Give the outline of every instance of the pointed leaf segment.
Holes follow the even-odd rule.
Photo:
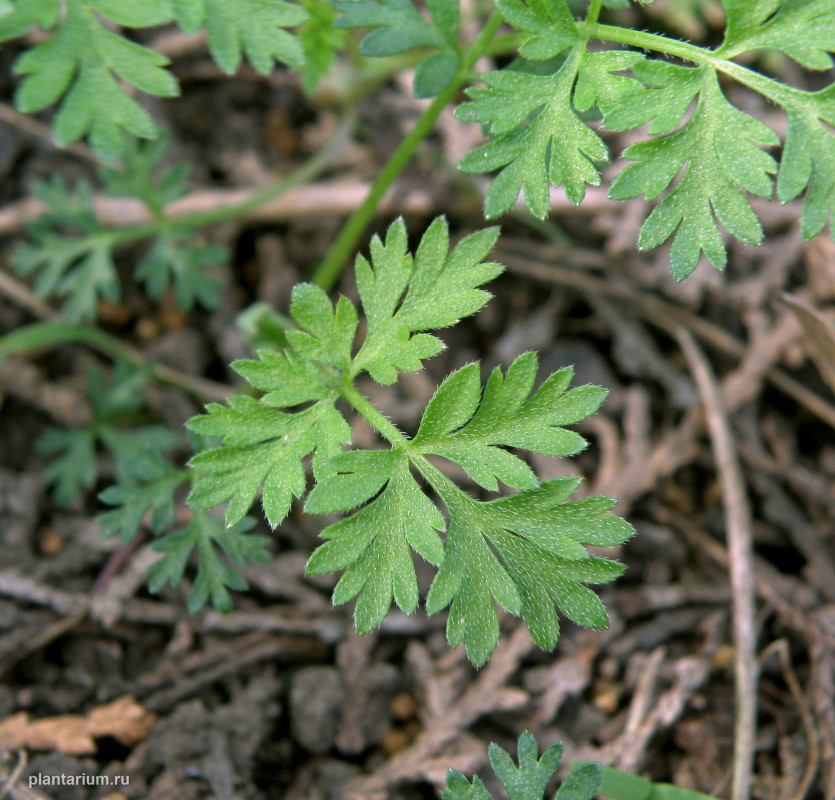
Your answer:
[[[829,0],[724,0],[728,24],[723,45],[714,51],[653,34],[575,19],[565,0],[496,0],[501,15],[523,35],[518,51],[531,62],[561,57],[554,71],[529,70],[520,64],[480,76],[483,85],[466,90],[471,100],[456,108],[458,118],[482,124],[490,140],[467,155],[459,165],[463,171],[476,174],[498,171],[486,191],[485,210],[489,219],[507,212],[521,193],[530,211],[542,219],[548,214],[550,186],[562,188],[571,203],[580,204],[587,185],[599,185],[601,167],[610,159],[605,144],[582,115],[596,107],[602,117],[600,128],[625,132],[647,125],[652,138],[630,146],[622,156],[633,162],[615,180],[609,193],[615,200],[639,196],[660,201],[640,229],[639,248],[652,249],[671,239],[670,261],[674,276],[680,280],[692,273],[703,254],[716,269],[724,269],[727,259],[724,232],[749,245],[761,244],[764,232],[746,197],[772,198],[775,174],[778,200],[785,203],[805,193],[801,224],[806,240],[823,231],[835,206],[835,94],[831,85],[814,93],[790,87],[734,62],[734,58],[764,49],[777,50],[811,70],[829,70],[835,50],[835,5]],[[780,161],[768,149],[782,144],[774,130],[728,102],[719,74],[737,80],[783,108],[789,120]],[[594,38],[636,48],[589,53],[586,45]],[[647,58],[646,51],[677,57],[682,65]]]
[[[522,616],[540,647],[553,649],[560,631],[554,606],[578,624],[598,629],[607,626],[606,611],[587,585],[612,580],[623,571],[619,563],[587,554],[585,545],[610,546],[625,541],[634,532],[627,522],[607,513],[615,503],[607,497],[568,501],[580,483],[573,477],[541,482],[521,455],[522,450],[563,457],[579,452],[587,445],[580,435],[564,428],[596,412],[606,394],[601,388],[585,386],[569,389],[574,372],[569,367],[552,374],[536,390],[537,356],[522,354],[506,371],[495,369],[482,390],[478,364],[469,364],[448,377],[429,401],[414,439],[408,439],[355,388],[354,381],[363,371],[381,384],[394,383],[399,371],[415,370],[444,346],[429,330],[446,327],[479,310],[491,296],[480,286],[501,272],[501,266],[485,260],[496,238],[495,229],[476,232],[451,248],[447,224],[441,217],[428,228],[413,257],[409,252],[405,226],[399,220],[371,244],[370,259],[357,258],[357,286],[366,322],[364,339],[356,344],[359,314],[344,296],[335,305],[316,287],[301,284],[294,293],[290,311],[296,328],[287,330],[288,347],[284,351],[261,350],[257,358],[232,365],[261,396],[238,395],[189,422],[191,430],[221,442],[191,459],[196,476],[189,502],[201,510],[226,502],[226,524],[237,525],[259,493],[268,522],[278,526],[307,489],[303,460],[312,454],[315,485],[303,506],[308,514],[348,513],[321,533],[326,542],[313,553],[306,570],[313,575],[344,570],[332,596],[337,605],[356,598],[355,623],[361,633],[381,625],[393,602],[407,614],[414,612],[420,599],[413,554],[439,568],[426,599],[431,614],[450,606],[448,637],[453,646],[462,643],[473,663],[484,664],[499,638],[498,607]],[[336,403],[346,401],[382,435],[390,449],[342,451],[352,433]],[[500,483],[521,492],[489,501],[478,500],[452,482],[429,458],[455,462],[482,488],[497,492]],[[445,516],[430,497],[440,499]]]

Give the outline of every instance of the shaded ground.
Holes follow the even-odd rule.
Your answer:
[[[493,287],[497,298],[472,321],[444,334],[448,349],[421,375],[404,375],[397,388],[362,387],[396,423],[412,432],[430,392],[450,370],[479,357],[490,367],[535,347],[547,371],[573,362],[579,380],[608,386],[612,395],[599,416],[579,427],[592,447],[570,463],[534,458],[541,478],[576,472],[587,476],[586,494],[612,494],[640,534],[618,554],[630,567],[624,578],[602,592],[613,623],[606,633],[584,632],[567,622],[556,654],[540,653],[515,619],[503,619],[504,638],[487,667],[477,672],[445,642],[442,617],[391,615],[379,632],[358,639],[347,610],[330,608],[331,579],[303,579],[303,566],[316,541],[317,523],[297,510],[274,534],[275,562],[246,570],[252,587],[230,615],[185,612],[186,587],[151,598],[144,589],[143,571],[153,556],[145,543],[113,570],[118,543],[101,541],[93,516],[101,510],[93,491],[67,509],[56,506],[38,480],[46,462],[32,444],[47,424],[78,425],[87,413],[83,379],[90,363],[109,364],[80,346],[66,346],[0,366],[0,719],[22,712],[58,725],[57,739],[29,751],[29,773],[130,776],[130,787],[52,787],[38,795],[66,800],[113,797],[190,800],[197,797],[303,800],[411,800],[434,797],[449,766],[486,775],[486,745],[493,739],[511,750],[521,729],[532,729],[543,746],[561,739],[568,759],[587,758],[727,797],[734,737],[734,676],[726,505],[734,478],[718,470],[707,428],[718,412],[731,426],[751,510],[761,672],[755,798],[835,798],[835,512],[835,399],[812,358],[814,344],[781,294],[787,291],[831,317],[835,311],[835,248],[829,239],[801,242],[795,206],[763,206],[768,243],[760,249],[734,245],[725,276],[704,265],[682,286],[671,281],[663,250],[639,255],[634,249],[643,203],[614,204],[594,190],[579,210],[555,195],[552,224],[544,231],[508,220],[496,256],[509,270]],[[318,262],[361,189],[420,111],[405,83],[386,86],[362,107],[354,135],[323,177],[252,219],[209,232],[233,250],[224,274],[231,288],[218,312],[183,315],[166,302],[152,304],[129,287],[123,305],[102,309],[102,325],[163,362],[192,373],[233,383],[226,362],[248,354],[234,317],[256,299],[286,310],[290,288]],[[260,185],[299,164],[337,129],[334,110],[303,98],[292,75],[221,77],[198,45],[176,61],[185,96],[152,109],[171,129],[174,154],[194,164],[197,192]],[[447,116],[392,195],[378,228],[402,211],[413,233],[444,211],[460,236],[480,225],[478,198],[450,166],[479,134]],[[0,185],[3,273],[35,176],[93,174],[87,158],[60,153],[21,126],[6,107],[0,127]],[[72,713],[84,717],[129,694],[140,707],[93,731],[91,752],[79,753],[79,730],[51,718]],[[16,278],[7,277],[0,288],[0,333],[35,320],[40,310]],[[148,406],[176,427],[200,408],[174,389],[149,385]],[[704,410],[705,391],[693,378],[694,357],[687,340],[710,359],[727,413]],[[0,53],[6,75],[10,50]]]

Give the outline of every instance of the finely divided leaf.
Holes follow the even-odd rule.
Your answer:
[[[643,60],[644,55],[632,51],[614,50],[587,52],[583,54],[574,91],[573,101],[578,111],[585,112],[596,105],[603,114],[608,114],[621,103],[624,96],[642,89],[641,83],[632,77],[616,73],[633,69],[638,61]]]
[[[149,589],[153,594],[159,592],[168,584],[175,586],[180,583],[192,553],[196,552],[198,559],[197,576],[188,601],[189,612],[195,613],[210,600],[217,610],[228,613],[232,608],[232,599],[228,589],[242,591],[248,588],[247,580],[226,561],[242,568],[248,560],[261,563],[271,560],[267,547],[270,538],[246,533],[248,524],[226,529],[219,521],[204,512],[196,510],[188,527],[182,531],[155,542],[151,548],[165,555],[147,570],[150,576]]]
[[[148,113],[121,87],[120,80],[140,91],[163,97],[176,96],[179,91],[175,79],[163,68],[169,63],[167,58],[108,29],[101,20],[100,14],[116,23],[137,27],[156,25],[166,21],[167,13],[161,2],[148,2],[137,5],[126,0],[77,0],[68,4],[59,25],[49,38],[21,56],[15,63],[14,73],[26,76],[17,93],[16,102],[21,111],[36,112],[60,101],[54,124],[55,138],[59,145],[66,145],[88,135],[94,148],[105,157],[111,159],[119,155],[129,137],[155,138],[156,128]]]
[[[123,86],[156,96],[171,97],[179,94],[178,83],[167,69],[168,58],[123,36],[117,28],[144,28],[165,24],[173,18],[186,30],[195,31],[203,24],[208,30],[210,52],[224,71],[234,73],[245,56],[257,71],[268,75],[276,60],[292,65],[303,64],[303,50],[296,37],[284,28],[302,24],[308,17],[303,8],[284,0],[142,0],[74,0],[65,4],[54,0],[28,0],[15,4],[12,11],[0,17],[0,42],[23,34],[36,25],[50,35],[17,59],[14,73],[25,76],[15,101],[23,112],[35,112],[59,102],[53,128],[57,144],[66,145],[88,135],[92,145],[106,160],[117,159],[131,137],[154,139],[158,131],[151,117]]]
[[[304,60],[302,48],[296,36],[284,29],[305,23],[307,16],[306,11],[296,4],[282,0],[193,0],[188,4],[195,7],[199,2],[203,7],[200,18],[208,33],[210,53],[224,72],[231,74],[237,71],[244,56],[260,74],[269,75],[276,61],[295,66],[301,65]],[[199,12],[190,8],[191,15],[187,22],[193,23]]]
[[[517,358],[504,375],[499,367],[489,376],[482,399],[478,365],[471,364],[453,373],[438,389],[425,410],[414,444],[420,452],[441,456],[458,463],[480,486],[496,492],[499,480],[511,488],[526,489],[539,485],[535,473],[519,458],[501,447],[512,447],[555,456],[573,455],[585,448],[586,442],[580,435],[563,427],[595,414],[607,393],[599,387],[585,386],[566,391],[573,376],[573,369],[565,368],[553,374],[531,395],[536,375],[538,359],[535,353],[529,352]]]
[[[652,249],[673,236],[670,258],[673,275],[680,281],[694,270],[703,251],[715,268],[724,269],[727,257],[717,219],[730,234],[750,245],[760,244],[763,236],[760,222],[745,198],[744,191],[766,198],[772,194],[771,176],[777,169],[775,160],[756,145],[778,145],[779,140],[768,126],[730,105],[722,92],[715,71],[707,67],[687,68],[659,62],[639,62],[634,69],[640,78],[656,88],[630,94],[604,118],[606,127],[625,130],[652,118],[650,133],[664,133],[678,124],[694,94],[698,97],[694,113],[679,129],[660,138],[631,145],[623,156],[638,163],[627,166],[613,182],[609,195],[618,200],[642,195],[653,200],[667,189],[684,167],[684,174],[644,222],[639,239],[641,249]]]
[[[491,766],[505,789],[509,800],[543,800],[549,783],[559,767],[563,750],[562,743],[553,744],[539,758],[537,741],[531,732],[525,730],[518,738],[518,767],[508,752],[495,743],[491,744],[488,751]],[[602,768],[597,762],[574,765],[555,795],[555,800],[592,800],[602,781]],[[440,792],[441,800],[494,800],[479,777],[474,777],[472,785],[460,771],[450,769],[447,775],[448,789]]]
[[[223,281],[210,273],[211,269],[218,266],[226,259],[228,254],[225,248],[199,244],[193,231],[185,231],[183,236],[165,234],[159,237],[136,268],[135,277],[145,285],[148,296],[157,300],[171,287],[178,307],[188,312],[196,305],[211,310],[218,308]]]
[[[289,512],[293,497],[301,498],[307,486],[302,459],[314,451],[325,460],[340,450],[343,443],[350,441],[350,428],[333,405],[334,397],[319,401],[303,411],[286,413],[246,396],[232,396],[226,406],[210,404],[205,415],[193,418],[186,424],[189,429],[202,435],[223,437],[222,446],[197,454],[188,464],[198,474],[187,502],[194,507],[207,509],[228,502],[225,518],[229,527],[240,521],[250,508],[259,490],[263,488],[262,503],[267,520],[274,527],[281,523]]]
[[[784,53],[808,69],[823,70],[831,68],[832,60],[829,54],[835,51],[835,5],[829,0],[723,0],[727,15],[727,28],[724,43],[717,53],[720,57],[731,58],[756,49],[772,49]]]
[[[474,776],[472,783],[458,770],[450,769],[446,777],[448,789],[440,791],[441,800],[494,800],[479,776]]]
[[[588,555],[583,544],[618,544],[635,533],[626,520],[601,514],[615,505],[610,498],[589,498],[573,503],[563,502],[577,486],[576,479],[566,478],[546,482],[533,489],[486,503],[473,500],[459,492],[452,494],[441,485],[432,485],[445,501],[450,515],[444,559],[427,597],[427,611],[435,614],[451,602],[446,634],[452,647],[463,641],[468,657],[478,666],[485,662],[494,648],[499,636],[498,620],[493,600],[510,613],[521,614],[535,641],[544,649],[552,650],[560,633],[554,605],[579,626],[595,629],[605,628],[609,622],[601,601],[584,585],[611,581],[623,572],[622,564]]]
[[[570,203],[578,205],[584,197],[586,184],[600,185],[600,173],[594,161],[608,161],[608,150],[598,135],[579,118],[572,104],[572,94],[582,57],[582,50],[575,49],[553,75],[536,75],[508,70],[494,71],[481,77],[487,87],[467,89],[471,101],[455,109],[455,116],[465,121],[482,123],[490,135],[490,141],[469,153],[458,165],[463,172],[478,174],[500,169],[487,191],[484,210],[488,218],[497,217],[511,208],[522,190],[528,207],[535,216],[545,219],[550,209],[549,185],[563,186]]]
[[[495,743],[491,744],[488,751],[491,766],[507,791],[509,800],[539,800],[543,797],[549,782],[559,767],[563,749],[561,744],[557,743],[548,748],[539,759],[538,745],[534,736],[530,731],[524,731],[519,737],[517,746],[518,758],[518,768],[514,763],[509,753]]]
[[[315,369],[311,369],[311,364],[292,350],[279,351],[267,349],[258,350],[258,360],[240,360],[232,363],[232,368],[255,388],[266,393],[261,400],[262,404],[276,408],[297,406],[310,401],[323,400],[329,396],[330,392]]]
[[[351,353],[358,323],[357,311],[351,301],[344,297],[340,298],[334,309],[326,293],[318,285],[297,284],[292,293],[291,315],[301,330],[287,330],[287,338],[294,349],[305,358],[338,368],[346,373],[351,365]]]
[[[120,481],[127,478],[135,461],[146,453],[149,447],[163,453],[177,444],[177,437],[168,427],[150,424],[126,428],[122,425],[126,414],[139,411],[145,405],[141,386],[146,376],[121,362],[108,384],[99,369],[91,368],[87,375],[88,393],[93,412],[93,421],[89,426],[79,429],[47,428],[36,443],[36,450],[56,457],[43,471],[42,478],[46,484],[54,486],[54,495],[57,502],[63,505],[69,502],[84,489],[92,488],[99,476],[97,450],[99,443],[111,456],[116,477]]]
[[[449,236],[446,220],[437,218],[422,239],[415,259],[409,254],[406,230],[402,219],[390,225],[384,242],[376,236],[371,242],[371,263],[360,255],[356,266],[357,284],[368,324],[366,339],[353,361],[350,374],[354,376],[365,369],[378,383],[389,384],[396,380],[398,370],[413,371],[421,369],[423,360],[435,355],[443,349],[441,341],[434,336],[420,331],[450,326],[479,310],[490,299],[490,293],[477,288],[501,272],[501,265],[482,261],[494,244],[497,230],[490,229],[470,235],[449,252]]]
[[[58,176],[51,180],[37,183],[34,190],[35,197],[46,205],[45,212],[27,224],[28,241],[18,244],[13,253],[12,262],[17,272],[25,276],[35,275],[34,290],[41,299],[56,295],[66,298],[62,311],[72,322],[95,317],[100,298],[115,301],[120,297],[120,288],[112,254],[113,245],[108,231],[98,223],[94,212],[92,189],[89,183],[81,180],[73,193]]]
[[[168,153],[169,143],[167,134],[163,132],[157,139],[151,141],[143,140],[132,140],[126,147],[121,157],[119,168],[100,168],[99,174],[107,194],[116,197],[133,197],[140,198],[154,215],[161,215],[166,204],[185,196],[188,192],[189,164],[182,163],[164,168],[163,163]]]
[[[338,456],[329,462],[331,473],[318,482],[305,505],[307,512],[318,513],[350,510],[378,495],[353,515],[326,528],[320,536],[328,541],[314,552],[305,568],[309,574],[320,574],[346,569],[334,591],[334,603],[342,604],[357,596],[355,618],[357,631],[365,633],[379,626],[387,614],[393,600],[407,615],[415,611],[419,597],[411,550],[436,566],[442,559],[443,551],[438,532],[445,528],[444,518],[419,487],[409,469],[409,460],[402,450],[348,452]]]
[[[98,476],[95,432],[91,427],[78,430],[50,427],[43,432],[36,442],[36,451],[53,457],[51,461],[41,474],[41,479],[45,485],[53,487],[53,497],[59,505],[67,505],[85,489],[92,488]]]
[[[176,470],[163,459],[159,451],[149,447],[144,450],[140,456],[131,459],[124,464],[124,477],[120,482],[107,488],[97,496],[100,501],[113,508],[98,515],[97,520],[102,526],[102,536],[106,538],[117,535],[126,543],[134,539],[144,518],[149,515],[148,523],[152,532],[158,535],[164,533],[174,520],[174,494],[177,488],[188,476],[187,472]]]

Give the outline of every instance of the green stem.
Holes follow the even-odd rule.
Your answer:
[[[341,396],[350,403],[355,410],[368,421],[370,425],[394,447],[409,451],[410,441],[401,431],[366,398],[360,393],[352,383],[346,381],[339,389]]]
[[[591,0],[586,19],[586,24],[596,24],[601,11],[603,0]]]
[[[578,22],[576,25],[579,32],[589,38],[593,38],[622,44],[640,49],[660,52],[688,61],[702,65],[708,65],[724,73],[776,103],[782,105],[790,104],[797,90],[781,84],[742,65],[722,57],[719,52],[696,46],[686,42],[647,32],[590,22]]]
[[[366,398],[350,382],[346,382],[339,390],[343,398],[384,438],[394,447],[405,451],[411,462],[431,486],[448,507],[471,499],[452,481],[430,462],[427,458],[412,447],[412,442]]]
[[[402,432],[349,382],[339,389],[341,394],[362,417],[382,436],[394,447],[405,451],[410,461],[448,507],[459,504],[463,501],[472,500],[456,484],[422,454],[412,447],[412,442]]]
[[[432,102],[397,148],[372,184],[368,194],[360,206],[356,209],[343,227],[327,254],[314,273],[312,281],[326,290],[332,288],[341,273],[345,263],[354,251],[360,238],[366,229],[384,195],[412,158],[419,145],[431,131],[438,117],[466,82],[475,63],[487,50],[503,21],[500,15],[494,14],[482,31],[476,42],[465,51],[458,71],[455,76]]]

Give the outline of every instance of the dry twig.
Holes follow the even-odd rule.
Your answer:
[[[735,648],[736,710],[732,800],[748,800],[750,796],[751,777],[756,736],[757,674],[755,599],[751,519],[745,487],[721,394],[708,362],[689,331],[682,328],[677,337],[696,381],[702,399],[723,496],[733,597],[733,615]]]

